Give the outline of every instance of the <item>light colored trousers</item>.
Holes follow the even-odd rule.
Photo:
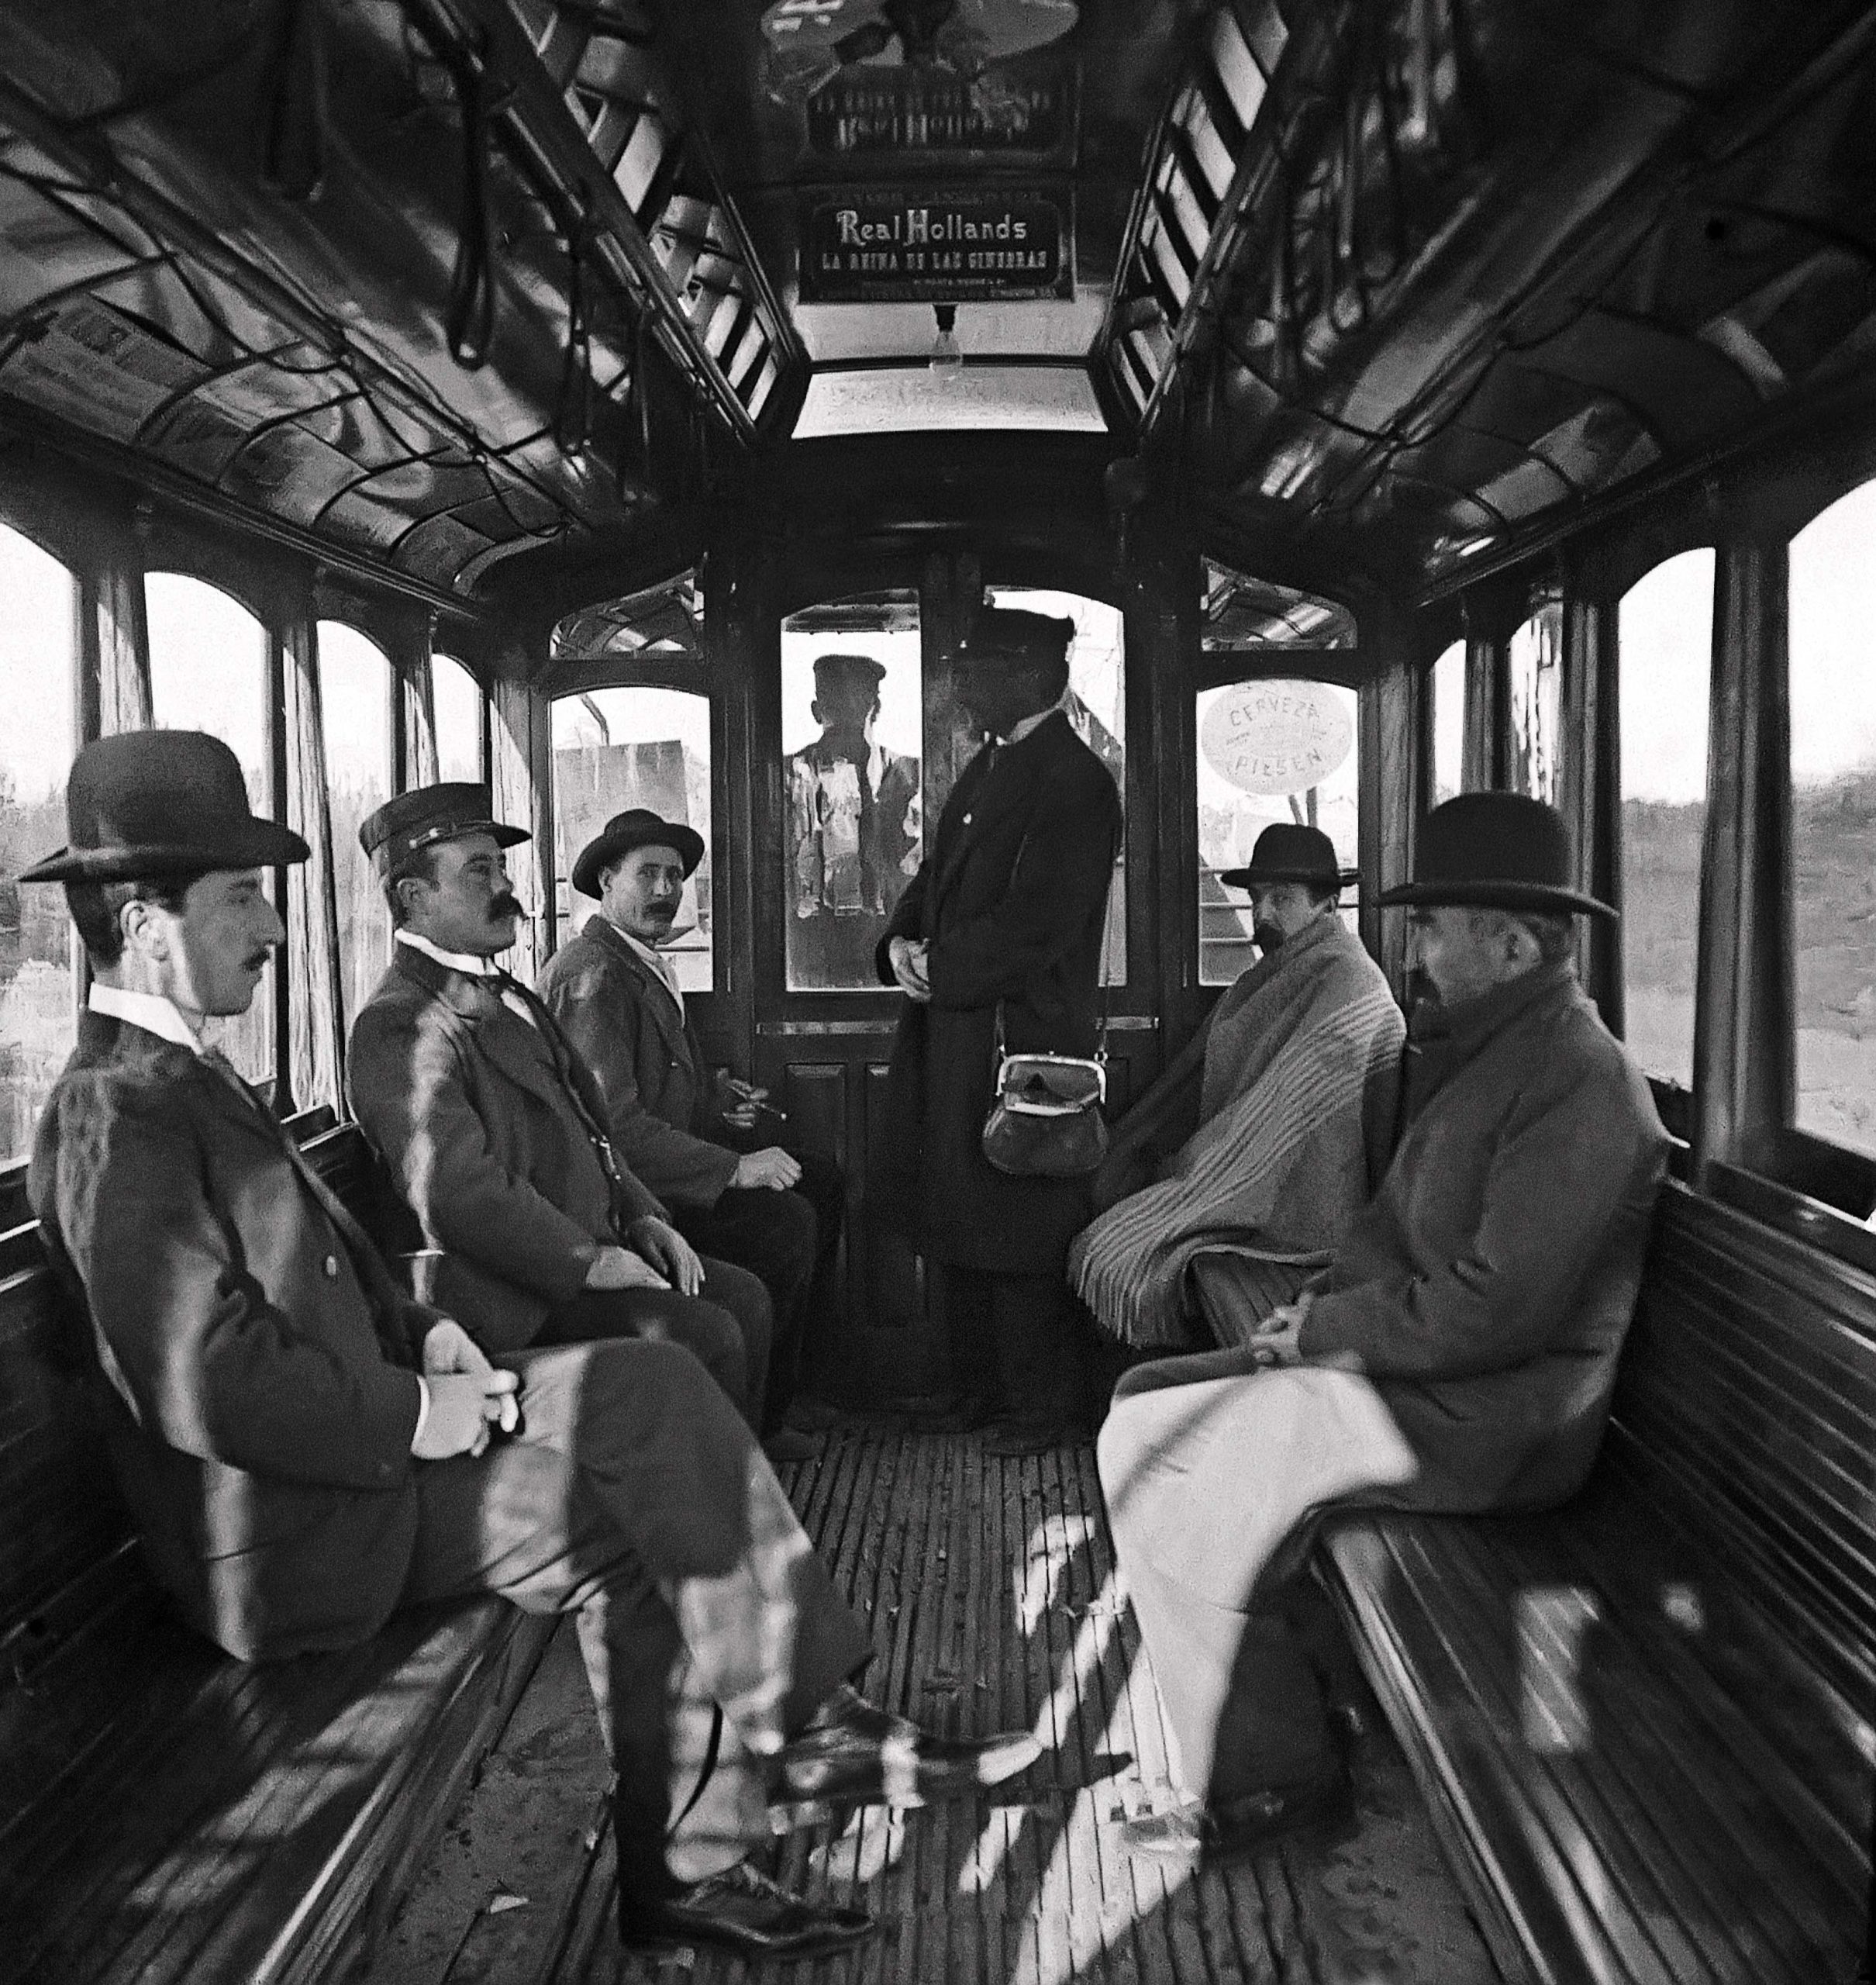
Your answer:
[[[1099,1471],[1122,1572],[1173,1731],[1184,1790],[1213,1804],[1309,1779],[1324,1769],[1332,1753],[1317,1657],[1308,1643],[1303,1556],[1293,1545],[1306,1518],[1328,1506],[1412,1482],[1417,1465],[1388,1407],[1368,1381],[1343,1371],[1312,1367],[1260,1369],[1247,1352],[1235,1349],[1143,1364],[1122,1377],[1098,1442]]]

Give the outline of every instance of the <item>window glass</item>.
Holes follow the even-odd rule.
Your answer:
[[[357,837],[360,823],[391,796],[391,664],[381,650],[358,630],[340,621],[321,620],[316,628],[322,721],[332,825],[333,856],[344,1017],[347,1026],[367,1000],[389,961],[391,939],[388,911]]]
[[[987,590],[992,605],[1071,619],[1077,631],[1070,652],[1070,716],[1079,734],[1106,765],[1125,801],[1125,663],[1123,616],[1119,609],[1102,602],[1054,591],[991,587]],[[1107,912],[1102,983],[1123,986],[1127,978],[1126,861],[1124,842],[1116,858]]]
[[[1257,836],[1267,827],[1284,820],[1316,826],[1329,836],[1342,868],[1353,869],[1358,860],[1359,745],[1356,692],[1340,685],[1302,679],[1257,680],[1199,692],[1196,698],[1200,980],[1203,986],[1228,985],[1256,961],[1249,899],[1243,891],[1222,882],[1221,873],[1249,864]],[[1353,928],[1354,907],[1345,898],[1343,914]]]
[[[1702,548],[1680,554],[1654,568],[1623,598],[1619,616],[1623,875],[1623,945],[1626,1044],[1646,1073],[1688,1088],[1692,1080],[1701,858],[1705,813],[1714,553]]]
[[[0,526],[0,593],[9,609],[0,619],[0,675],[9,720],[0,728],[0,1163],[27,1155],[36,1117],[74,1043],[76,1018],[72,968],[74,941],[60,885],[20,885],[19,872],[65,844],[64,787],[74,750],[73,707],[76,585],[67,568],[23,536]]]
[[[1870,625],[1876,605],[1876,484],[1864,484],[1824,512],[1792,542],[1790,558],[1790,674],[1796,1012],[1797,1122],[1801,1129],[1876,1155],[1876,690],[1869,668]]]
[[[1553,600],[1540,607],[1511,637],[1509,654],[1511,732],[1509,789],[1555,804],[1558,796],[1560,732],[1560,674],[1562,606]]]
[[[922,670],[917,596],[895,592],[811,607],[783,620],[781,641],[785,845],[783,849],[786,981],[788,989],[880,989],[874,955],[897,899],[918,868],[922,851]]]
[[[1432,703],[1432,804],[1436,806],[1458,795],[1462,787],[1465,716],[1466,647],[1462,640],[1453,643],[1440,654],[1433,665],[1429,680]]]
[[[260,621],[230,596],[192,576],[152,572],[145,579],[153,719],[157,727],[200,730],[219,737],[233,749],[242,766],[254,812],[273,817],[267,710],[271,675],[267,635]],[[270,1083],[274,1073],[276,952],[247,1013],[224,1027],[219,1044],[243,1075],[260,1084]],[[275,879],[269,875],[266,884],[271,896]]]
[[[434,654],[432,666],[439,777],[443,782],[481,782],[484,779],[483,751],[482,691],[474,677],[463,664],[448,655]]]
[[[569,878],[577,857],[613,815],[634,807],[648,808],[668,822],[688,825],[701,836],[705,850],[699,866],[687,882],[679,911],[662,951],[674,961],[678,985],[686,992],[712,990],[716,979],[712,929],[709,704],[702,694],[631,685],[559,698],[553,705],[555,885],[560,928],[572,935],[598,907],[594,899],[571,892]]]

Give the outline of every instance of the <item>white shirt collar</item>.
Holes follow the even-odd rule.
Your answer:
[[[1034,713],[1018,722],[1012,728],[1005,743],[1014,744],[1020,742],[1056,713],[1067,711],[1072,688],[1065,688],[1060,696],[1045,709]]]
[[[95,979],[89,989],[88,1004],[91,1010],[139,1027],[200,1055],[208,1044],[197,1034],[177,1006],[167,996],[111,986]]]
[[[447,968],[472,977],[495,976],[498,969],[491,960],[479,956],[446,951],[417,934],[401,927],[394,933],[396,942],[412,948]]]
[[[664,955],[632,934],[614,925],[614,928],[639,957],[646,962],[671,993],[681,1013],[685,1010],[683,996],[677,982],[674,971]]]

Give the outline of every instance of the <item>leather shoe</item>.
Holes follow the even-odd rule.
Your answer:
[[[863,1939],[874,1926],[866,1912],[805,1897],[780,1886],[745,1862],[694,1883],[652,1907],[622,1914],[622,1939],[628,1944],[698,1941],[727,1948],[750,1959],[789,1959],[816,1956],[848,1947]]]
[[[760,1444],[763,1452],[772,1464],[785,1464],[812,1460],[821,1455],[822,1442],[806,1432],[784,1426],[762,1436]]]
[[[1041,1745],[1027,1731],[1005,1732],[977,1738],[947,1738],[871,1704],[845,1684],[829,1699],[811,1726],[785,1746],[778,1761],[778,1783],[784,1797],[915,1807],[992,1786],[1025,1769],[1040,1755]]]
[[[1345,1818],[1352,1808],[1352,1786],[1339,1763],[1310,1780],[1261,1790],[1214,1806],[1191,1800],[1165,1812],[1148,1814],[1126,1821],[1122,1830],[1122,1843],[1131,1854],[1159,1860],[1208,1865],[1240,1857],[1282,1835]]]
[[[1078,1423],[1047,1419],[1011,1418],[997,1421],[985,1434],[982,1443],[983,1452],[991,1456],[1014,1459],[1037,1455],[1079,1444],[1085,1436]]]

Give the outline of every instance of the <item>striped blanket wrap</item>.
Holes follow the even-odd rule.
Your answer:
[[[1220,1003],[1206,1051],[1207,1096],[1215,1093],[1214,1050],[1235,1055],[1231,1088],[1165,1166],[1160,1180],[1116,1203],[1078,1235],[1069,1255],[1068,1279],[1108,1333],[1133,1345],[1191,1350],[1212,1341],[1211,1333],[1194,1324],[1186,1272],[1197,1255],[1220,1247],[1231,1251],[1234,1286],[1261,1314],[1294,1296],[1312,1270],[1326,1262],[1385,1164],[1405,1026],[1383,975],[1337,920],[1287,944],[1244,975]],[[1233,1318],[1240,1330],[1254,1318]]]

